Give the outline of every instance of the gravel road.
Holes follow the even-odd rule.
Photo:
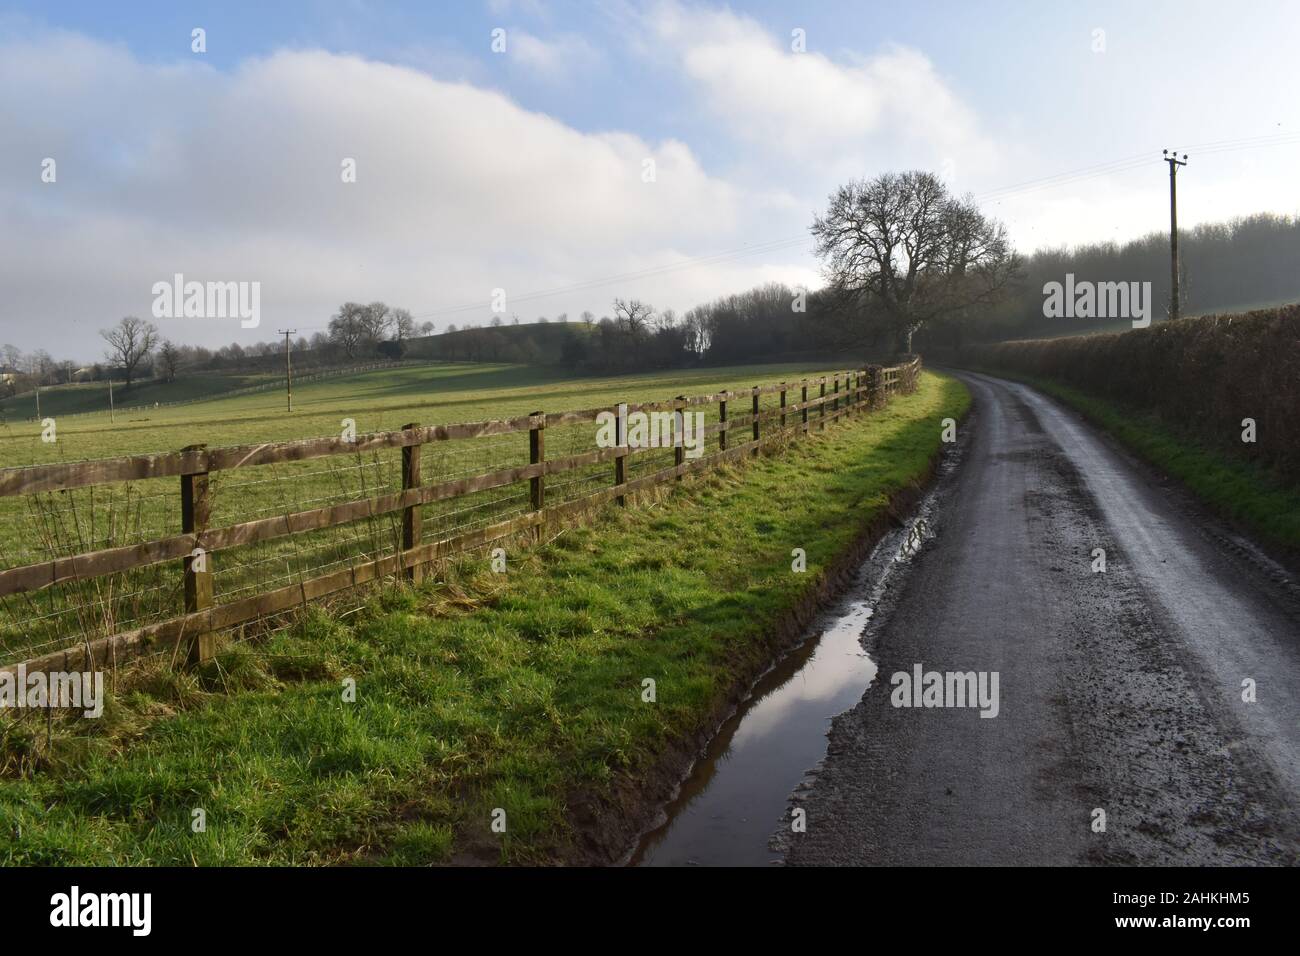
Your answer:
[[[890,587],[862,639],[880,672],[859,703],[833,721],[826,759],[790,802],[806,812],[806,832],[783,837],[787,864],[1294,864],[1300,860],[1300,606],[1288,575],[1246,542],[1236,538],[1071,412],[1026,386],[961,372],[975,398],[974,413],[961,427],[960,462],[938,487],[932,539]],[[992,719],[969,707],[898,707],[891,705],[893,673],[924,671],[998,672],[999,711]],[[1105,549],[1106,572],[1093,571],[1096,548]],[[1256,701],[1243,702],[1243,680],[1255,684]]]

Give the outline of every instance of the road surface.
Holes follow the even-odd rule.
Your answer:
[[[961,372],[975,397],[974,415],[961,426],[960,463],[939,488],[933,538],[891,587],[862,639],[880,674],[855,707],[835,719],[815,781],[790,799],[806,820],[806,832],[790,835],[787,864],[1295,864],[1300,858],[1300,622],[1294,585],[1262,555],[1229,535],[1068,410],[1026,386]],[[972,708],[891,706],[893,673],[923,671],[998,672],[999,712],[990,719]],[[1097,548],[1105,549],[1106,570],[1093,571]],[[1255,700],[1242,700],[1253,681]]]

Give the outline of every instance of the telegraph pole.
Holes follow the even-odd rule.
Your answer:
[[[1187,165],[1187,154],[1183,154],[1181,162],[1177,157],[1176,151],[1162,150],[1165,160],[1169,164],[1171,223],[1170,237],[1171,249],[1171,296],[1169,310],[1169,321],[1178,321],[1180,308],[1178,238],[1176,199],[1176,176],[1178,167]]]
[[[287,406],[287,411],[292,412],[292,384],[291,369],[290,346],[290,335],[296,334],[297,330],[278,330],[278,334],[285,335],[285,354],[286,376]]]

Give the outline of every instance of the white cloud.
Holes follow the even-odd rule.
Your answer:
[[[689,81],[700,91],[706,109],[736,137],[773,152],[838,171],[909,162],[937,168],[946,158],[968,170],[985,169],[995,162],[998,151],[973,114],[920,51],[897,46],[850,62],[837,62],[818,50],[818,37],[807,37],[807,52],[791,52],[790,37],[775,36],[750,19],[722,10],[685,6],[670,0],[657,5],[645,16],[646,25],[669,48]]]
[[[507,53],[515,62],[547,79],[554,80],[568,78],[599,65],[602,58],[600,53],[583,38],[573,34],[564,34],[545,40],[518,29],[508,31]]]
[[[163,333],[209,344],[266,338],[279,322],[321,327],[341,300],[380,298],[422,312],[482,300],[482,312],[437,317],[438,324],[486,319],[490,289],[503,286],[510,295],[662,266],[771,236],[765,202],[705,172],[685,144],[669,140],[652,144],[631,133],[586,134],[474,85],[436,80],[414,70],[323,52],[280,52],[222,73],[197,62],[143,64],[121,49],[62,33],[0,48],[0,113],[6,116],[0,171],[0,209],[10,227],[0,233],[3,338],[25,348],[45,347],[91,357],[99,351],[93,331],[128,313],[148,315],[153,283],[180,271],[193,280],[261,280],[263,328],[243,333],[234,322],[218,326],[180,319]],[[599,315],[614,294],[638,294],[679,310],[763,278],[756,259],[743,259],[515,306],[522,316],[592,307]],[[40,163],[48,155],[58,162],[58,183],[40,183]],[[357,183],[341,183],[342,159],[356,159]],[[641,181],[645,158],[656,163],[656,182]]]

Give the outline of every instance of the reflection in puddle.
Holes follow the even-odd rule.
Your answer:
[[[635,865],[761,865],[779,863],[783,854],[769,846],[769,839],[788,813],[788,797],[823,757],[831,718],[855,705],[876,676],[877,668],[860,642],[892,568],[914,556],[931,533],[925,518],[928,501],[915,521],[882,539],[839,605],[817,619],[808,638],[759,681],[752,695],[716,734],[677,796],[665,809],[667,821],[644,837],[629,861]]]
[[[876,666],[863,650],[859,639],[872,611],[865,602],[853,602],[825,629],[820,638],[807,641],[761,680],[747,706],[728,721],[699,762],[676,800],[667,808],[668,822],[645,838],[631,861],[642,865],[757,865],[779,862],[782,854],[768,848],[768,839],[784,812],[788,795],[824,754],[830,718],[854,705],[876,674]]]

